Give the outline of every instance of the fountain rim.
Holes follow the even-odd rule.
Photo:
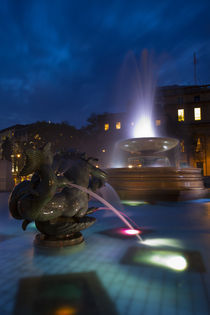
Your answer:
[[[150,153],[154,154],[155,153],[159,153],[167,151],[173,149],[178,146],[180,142],[179,139],[178,139],[171,137],[139,137],[133,138],[135,137],[131,138],[125,139],[118,143],[119,147],[124,151],[128,152],[141,153],[151,151]],[[170,148],[164,148],[164,142],[168,142],[172,144],[171,145]],[[158,143],[158,141],[162,144],[155,148],[154,145],[155,142]],[[152,148],[148,150],[148,145],[150,141],[152,145]],[[146,142],[147,144],[146,146],[147,148],[143,148],[143,143]],[[142,144],[142,148],[140,148],[141,143]],[[124,146],[127,144],[127,147]],[[130,143],[130,148],[129,146]]]
[[[144,139],[168,139],[180,141],[176,138],[172,137],[158,136],[157,137],[155,136],[153,137],[136,137],[128,138],[121,141],[129,140]]]

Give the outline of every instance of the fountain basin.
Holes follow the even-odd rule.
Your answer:
[[[108,175],[108,182],[112,185],[119,195],[120,199],[124,200],[147,201],[151,202],[160,201],[172,201],[196,199],[205,197],[207,193],[203,183],[203,178],[201,173],[201,169],[195,168],[186,168],[182,169],[174,167],[143,167],[141,168],[117,168],[107,169],[106,171]]]
[[[174,148],[179,144],[179,140],[174,138],[164,137],[149,137],[147,138],[133,138],[124,140],[119,143],[119,147],[123,150],[132,153],[136,153],[144,155],[152,155],[161,153],[170,150]]]

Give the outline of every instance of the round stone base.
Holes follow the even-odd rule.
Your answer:
[[[181,169],[174,167],[143,167],[141,168],[119,168],[107,169],[108,177],[108,182],[111,184],[118,194],[121,200],[154,202],[159,201],[175,201],[195,199],[204,198],[207,192],[204,186],[200,168],[189,168]]]
[[[77,233],[61,237],[49,236],[42,234],[37,234],[34,240],[34,244],[36,247],[49,248],[62,248],[80,244],[81,243],[85,240],[80,232],[77,232]]]

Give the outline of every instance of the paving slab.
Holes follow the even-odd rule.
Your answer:
[[[100,210],[93,214],[97,219],[96,224],[83,232],[85,243],[66,250],[55,252],[37,250],[32,243],[37,232],[32,223],[24,233],[21,228],[21,222],[10,217],[8,209],[8,193],[0,193],[0,314],[53,314],[57,315],[88,314],[119,314],[142,315],[149,314],[168,315],[191,314],[206,315],[210,314],[210,199],[184,202],[172,202],[152,204],[145,204],[134,206],[124,205],[122,211],[131,218],[142,231],[142,243],[133,235],[124,237],[121,233],[125,226],[110,210]]]

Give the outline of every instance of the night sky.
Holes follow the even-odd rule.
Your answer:
[[[95,1],[87,0],[0,0],[0,72],[0,130],[15,124],[24,124],[43,120],[56,122],[67,121],[71,124],[80,127],[86,124],[86,119],[93,113],[113,112],[122,111],[126,104],[116,95],[120,95],[120,83],[123,66],[128,55],[131,51],[139,61],[142,50],[147,49],[152,58],[157,77],[157,85],[170,85],[174,84],[189,85],[194,84],[193,73],[193,52],[197,57],[197,68],[198,84],[210,84],[210,0],[205,0],[167,0],[163,1],[151,0],[144,1],[140,0],[125,1],[121,0],[99,0]]]

